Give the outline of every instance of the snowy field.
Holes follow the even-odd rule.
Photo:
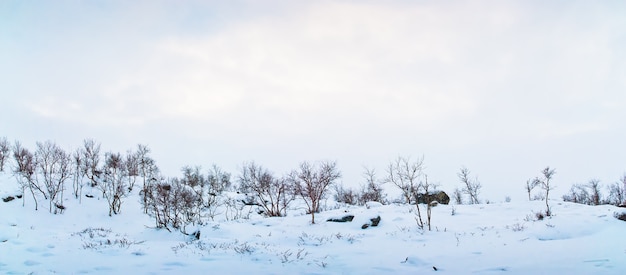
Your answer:
[[[224,213],[205,225],[197,227],[201,232],[199,240],[175,231],[154,228],[154,220],[142,212],[137,193],[125,198],[121,215],[108,216],[107,205],[94,189],[95,198],[83,198],[82,203],[66,194],[65,213],[58,215],[49,214],[46,202],[40,202],[40,210],[35,212],[33,202],[26,197],[24,208],[22,199],[0,203],[0,274],[430,274],[624,274],[626,270],[626,223],[613,217],[622,209],[612,206],[590,206],[552,201],[553,216],[537,221],[534,214],[545,209],[544,202],[517,201],[477,205],[439,205],[433,209],[432,231],[418,230],[415,219],[415,206],[393,204],[370,208],[340,205],[327,201],[326,210],[316,216],[317,224],[310,224],[311,217],[299,208],[291,209],[286,218],[265,218],[252,212],[249,217],[226,221]],[[18,188],[14,178],[4,174],[0,176],[0,194],[3,198],[17,193]],[[342,223],[326,222],[328,218],[342,217],[348,214],[356,216],[352,222]],[[379,226],[361,229],[362,225],[377,216],[382,217]],[[187,228],[190,233],[196,228]]]

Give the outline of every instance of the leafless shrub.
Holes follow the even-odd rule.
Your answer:
[[[50,213],[57,213],[57,208],[54,207],[55,204],[61,204],[63,196],[64,186],[65,181],[70,177],[71,173],[71,166],[70,168],[71,159],[69,155],[55,143],[49,141],[44,142],[36,142],[37,148],[35,153],[35,157],[37,165],[37,174],[41,176],[49,202],[49,209]]]
[[[423,175],[423,157],[413,161],[407,157],[398,157],[396,160],[391,162],[388,167],[387,172],[388,175],[386,181],[392,183],[402,191],[402,195],[406,203],[410,204],[415,203],[416,209],[416,221],[419,228],[423,229],[424,225],[419,204],[417,199],[421,190],[423,189],[421,178]]]
[[[83,154],[82,160],[82,164],[83,174],[90,180],[92,188],[98,184],[101,173],[100,168],[100,143],[96,143],[93,139],[85,139],[83,143],[82,155]]]
[[[33,154],[27,149],[23,147],[20,142],[16,141],[13,150],[13,155],[16,165],[12,173],[16,176],[17,180],[21,187],[23,195],[26,189],[29,190],[35,203],[35,210],[38,210],[38,205],[37,194],[42,194],[47,199],[46,193],[43,190],[38,184],[35,173],[37,168],[36,160]],[[23,198],[23,207],[24,205],[24,195]]]
[[[546,167],[541,171],[542,177],[543,178],[536,178],[537,183],[545,192],[546,214],[546,216],[550,216],[552,215],[551,210],[549,204],[549,193],[555,188],[551,183],[550,181],[553,177],[555,173],[555,169],[550,169],[550,167]]]
[[[217,203],[215,200],[216,196],[210,196],[207,191],[208,185],[207,179],[201,172],[201,168],[198,166],[195,167],[185,166],[181,169],[183,174],[182,178],[180,179],[180,183],[187,186],[190,191],[193,191],[194,195],[184,194],[184,199],[188,202],[184,203],[192,209],[184,209],[185,217],[187,222],[196,223],[202,223],[201,218],[201,212],[205,209],[209,209],[213,211],[217,207]]]
[[[4,172],[4,167],[7,160],[9,159],[10,155],[10,144],[7,139],[6,137],[2,137],[1,139],[0,137],[0,172]]]
[[[201,173],[201,169],[199,166],[192,168],[188,166],[182,168],[183,175],[181,183],[190,187],[195,193],[196,198],[198,201],[192,203],[194,210],[187,213],[194,215],[195,218],[191,216],[187,219],[193,223],[198,223],[202,224],[202,212],[206,211],[207,215],[212,219],[217,215],[217,209],[224,204],[224,198],[222,194],[226,186],[230,185],[230,174],[223,172],[218,166],[214,165],[212,169],[206,177]]]
[[[413,162],[409,157],[399,157],[390,163],[387,169],[387,177],[385,181],[393,184],[401,190],[404,201],[408,204],[417,203],[416,196],[420,188],[419,183],[423,173],[423,157]]]
[[[82,203],[82,190],[84,186],[83,178],[85,176],[82,168],[83,164],[83,154],[81,149],[76,149],[71,155],[71,159],[73,179],[73,196],[77,199]]]
[[[199,206],[201,202],[200,196],[194,191],[192,187],[188,185],[182,180],[174,178],[168,180],[162,178],[150,180],[149,187],[146,193],[147,204],[148,214],[155,218],[156,228],[164,228],[171,232],[170,227],[181,231],[186,234],[186,226],[191,223],[200,222],[200,217]]]
[[[362,186],[360,194],[358,194],[358,200],[360,205],[362,205],[369,201],[374,201],[382,203],[385,203],[385,199],[386,195],[383,193],[382,182],[377,179],[375,170],[365,167],[365,172],[364,170],[363,176],[365,180],[365,184],[366,185]]]
[[[577,184],[573,184],[570,189],[569,192],[562,197],[564,201],[583,204],[588,204],[588,205],[592,204],[592,198],[590,194],[585,185]]]
[[[127,193],[128,172],[124,163],[124,159],[120,153],[107,153],[105,156],[104,174],[104,178],[98,186],[107,202],[109,207],[109,216],[120,214],[122,201],[122,198],[126,196]]]
[[[463,204],[462,192],[459,188],[455,188],[452,195],[454,200],[457,205],[459,205]]]
[[[247,242],[246,242],[233,246],[233,250],[239,254],[252,254],[256,249],[251,245]]]
[[[607,199],[607,203],[618,206],[624,204],[626,199],[626,175],[625,175],[621,178],[620,182],[616,182],[610,185],[609,186],[609,195]]]
[[[154,183],[158,181],[160,177],[158,168],[155,161],[149,156],[151,150],[145,145],[138,144],[137,147],[136,156],[138,164],[138,170],[139,174],[142,179],[142,189],[140,193],[142,200],[142,204],[144,207],[144,213],[148,213],[149,209],[148,208],[149,192],[150,194],[152,188],[151,183]]]
[[[289,205],[294,199],[293,186],[291,181],[288,181],[283,178],[277,178],[270,172],[266,169],[252,162],[243,165],[239,180],[241,190],[245,193],[251,193],[255,200],[256,204],[262,208],[262,213],[267,216],[272,217],[286,216],[286,210]]]
[[[133,189],[137,178],[140,174],[139,167],[139,155],[131,150],[128,150],[123,163],[124,164],[124,168],[127,174],[128,187],[128,191],[131,192]]]
[[[525,225],[522,223],[516,223],[514,224],[509,227],[512,231],[516,232],[520,232],[526,229]]]
[[[308,208],[307,212],[311,214],[311,223],[315,224],[315,213],[320,212],[320,202],[326,195],[328,188],[334,184],[336,180],[340,178],[341,174],[338,170],[335,162],[322,162],[317,165],[313,165],[307,162],[300,163],[299,169],[291,172],[289,176],[289,181],[293,184],[295,191],[305,202]]]
[[[427,209],[427,220],[428,230],[431,231],[431,220],[432,214],[433,200],[433,196],[430,195],[432,191],[436,188],[436,185],[428,182],[428,178],[427,175],[424,175],[424,179],[425,178],[424,182],[420,184],[421,185],[424,192],[424,196]]]
[[[539,212],[535,212],[535,216],[536,220],[542,221],[540,220],[543,220],[546,216],[548,214],[541,211],[537,211]]]
[[[469,196],[470,200],[470,204],[476,204],[480,203],[478,196],[482,187],[481,183],[479,182],[477,178],[473,180],[469,178],[470,172],[468,168],[462,167],[459,173],[457,174],[459,178],[465,186],[464,186],[462,191]]]
[[[221,168],[214,164],[210,170],[206,178],[207,180],[207,187],[206,194],[202,194],[203,204],[204,208],[207,210],[209,217],[213,220],[217,213],[218,207],[224,205],[225,199],[222,194],[224,191],[228,190],[231,186],[231,174],[224,171]]]
[[[224,212],[226,220],[251,219],[250,218],[251,213],[252,215],[253,210],[251,205],[247,205],[240,201],[233,198],[227,198],[224,205],[226,206],[225,212]]]
[[[110,229],[98,228],[87,228],[82,231],[72,234],[72,236],[77,236],[81,238],[84,242],[82,246],[84,249],[103,250],[101,249],[116,247],[126,249],[133,245],[140,244],[144,241],[134,241],[129,239],[125,236],[118,234],[113,234]]]
[[[587,187],[590,191],[591,199],[593,205],[600,205],[601,201],[601,200],[600,181],[597,179],[592,179],[587,183]]]
[[[207,175],[207,180],[210,188],[210,192],[217,194],[221,193],[230,189],[232,185],[231,178],[231,174],[222,170],[220,167],[215,164],[213,164]]]
[[[337,202],[344,203],[350,205],[356,205],[360,203],[359,198],[359,196],[355,190],[351,188],[347,188],[340,184],[338,184],[334,186],[335,192],[335,199]]]
[[[528,179],[526,182],[525,189],[527,192],[529,201],[533,200],[531,198],[531,196],[532,190],[537,186],[539,182],[533,179]]]

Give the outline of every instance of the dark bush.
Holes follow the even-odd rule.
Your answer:
[[[546,217],[545,216],[544,212],[540,211],[535,213],[535,218],[538,220],[542,220]]]
[[[615,212],[614,215],[614,217],[620,220],[625,221],[626,221],[626,212]]]

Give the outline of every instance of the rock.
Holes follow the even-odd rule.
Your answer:
[[[625,221],[626,221],[626,212],[615,212],[614,215],[614,217],[620,220]]]
[[[436,201],[439,203],[447,205],[450,201],[450,197],[443,191],[433,191],[428,194],[421,193],[419,194],[417,199],[419,204],[426,204],[427,202],[431,202]]]
[[[375,227],[378,226],[379,222],[380,224],[381,218],[382,217],[378,216],[375,218],[370,219],[371,223],[371,226]]]
[[[193,231],[192,236],[196,239],[194,240],[199,240],[200,238],[200,234],[201,234],[200,230],[198,230],[194,232]]]
[[[13,196],[9,196],[4,198],[3,199],[4,202],[9,202],[15,199]]]
[[[369,223],[367,223],[363,224],[361,228],[364,229],[365,229],[371,226],[371,227],[375,227],[378,226],[381,220],[381,218],[382,217],[378,216],[374,218],[371,218]]]
[[[355,216],[353,215],[346,215],[340,218],[330,218],[326,221],[329,222],[352,222]]]

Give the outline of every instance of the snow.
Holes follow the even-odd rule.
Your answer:
[[[316,215],[316,224],[311,224],[311,218],[296,204],[285,218],[265,218],[253,213],[248,219],[226,220],[222,215],[204,225],[186,228],[190,231],[201,230],[199,241],[178,232],[155,229],[153,219],[142,212],[137,193],[125,198],[121,214],[109,218],[106,202],[94,191],[95,198],[83,198],[81,204],[66,192],[64,202],[67,209],[63,214],[55,215],[48,212],[46,203],[40,203],[40,210],[35,212],[33,202],[27,197],[0,204],[0,273],[5,274],[296,274],[420,274],[428,273],[463,274],[622,274],[626,268],[626,223],[613,217],[614,213],[623,210],[612,206],[587,206],[551,200],[553,216],[537,221],[533,213],[544,210],[545,202],[517,202],[475,205],[439,205],[432,209],[432,231],[419,230],[415,221],[415,206],[397,204],[383,205],[369,202],[370,208],[326,203],[327,210]],[[20,192],[14,178],[0,173],[0,194],[4,197]],[[330,217],[341,217],[348,214],[355,215],[354,221],[345,223],[325,222]],[[379,215],[382,219],[379,226],[361,229],[362,224]]]

